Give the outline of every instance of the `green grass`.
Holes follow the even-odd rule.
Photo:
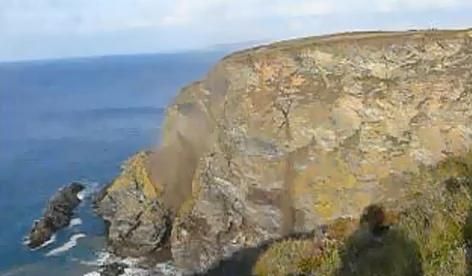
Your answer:
[[[412,275],[440,276],[445,275],[467,275],[470,269],[466,261],[466,241],[472,241],[472,152],[460,157],[449,158],[432,168],[424,168],[410,179],[408,184],[414,186],[421,184],[428,188],[425,192],[384,207],[387,212],[387,221],[391,227],[381,239],[374,240],[364,224],[358,223],[354,229],[350,227],[352,221],[340,219],[327,226],[329,232],[321,239],[287,240],[272,245],[259,259],[253,270],[256,275],[387,275],[395,276]]]

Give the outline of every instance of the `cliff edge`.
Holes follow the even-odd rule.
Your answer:
[[[145,182],[135,174],[110,185],[98,205],[99,211],[110,224],[109,239],[120,254],[129,255],[151,254],[168,241],[176,266],[190,273],[206,271],[238,251],[295,233],[305,233],[345,217],[358,218],[365,207],[374,203],[401,204],[416,195],[430,193],[432,182],[411,180],[416,176],[448,159],[467,155],[472,144],[472,30],[454,31],[430,31],[350,33],[280,42],[235,53],[221,60],[204,79],[183,89],[168,110],[159,147],[145,156],[141,165],[146,171]]]

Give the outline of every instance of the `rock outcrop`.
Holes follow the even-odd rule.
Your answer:
[[[108,223],[108,237],[110,248],[113,253],[124,256],[139,257],[143,257],[152,255],[158,251],[166,242],[171,230],[171,223],[168,209],[164,207],[158,199],[161,192],[158,186],[152,184],[148,175],[148,165],[149,152],[140,152],[127,161],[123,166],[121,175],[114,180],[104,191],[104,192],[96,202],[97,211]]]
[[[108,187],[109,200],[115,202],[114,211],[106,212],[105,219],[111,222],[110,237],[112,241],[132,236],[135,222],[146,216],[147,206],[156,206],[156,213],[136,226],[153,225],[154,229],[167,229],[168,217],[173,218],[171,241],[172,256],[177,266],[189,272],[203,272],[240,250],[296,232],[309,232],[321,224],[327,224],[341,217],[358,217],[365,206],[380,202],[399,202],[415,194],[429,192],[427,182],[410,182],[410,177],[425,167],[434,166],[446,158],[464,155],[472,146],[472,30],[457,31],[418,31],[391,33],[351,33],[281,42],[236,53],[223,59],[204,80],[185,88],[169,108],[162,135],[162,143],[149,159],[150,186],[135,181],[124,190],[116,183]],[[124,228],[113,217],[122,212],[130,214]],[[139,244],[154,236],[143,232],[131,242]],[[157,198],[144,195],[150,187],[158,189]],[[162,238],[152,238],[150,249],[159,244]]]
[[[54,233],[62,228],[68,226],[72,218],[74,209],[79,205],[81,201],[78,197],[78,193],[85,188],[82,184],[77,183],[73,183],[60,189],[49,201],[41,220],[35,221],[29,234],[27,244],[31,248],[37,248],[49,240],[50,240]]]
[[[110,263],[112,264],[107,264],[102,266],[100,269],[99,275],[102,276],[116,276],[123,275],[125,272],[125,270],[128,266],[126,264],[120,263]]]

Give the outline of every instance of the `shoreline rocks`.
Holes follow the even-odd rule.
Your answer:
[[[182,272],[176,268],[172,261],[164,261],[150,265],[146,257],[142,257],[138,258],[118,256],[108,251],[104,251],[99,254],[99,258],[94,266],[95,266],[96,270],[84,275],[89,276],[115,276],[122,275],[145,276],[183,276]]]
[[[149,156],[149,152],[140,152],[131,158],[123,165],[121,174],[114,180],[112,184],[104,188],[95,203],[95,208],[98,214],[106,221],[108,225],[107,229],[109,250],[114,254],[127,257],[140,257],[147,256],[151,258],[159,258],[159,255],[166,255],[162,249],[170,236],[171,222],[170,212],[159,200],[160,190],[151,184],[147,170],[147,164]]]
[[[34,249],[39,247],[52,238],[55,232],[69,225],[70,222],[74,213],[74,209],[79,205],[81,201],[77,194],[86,188],[82,184],[73,182],[69,185],[62,188],[48,201],[47,206],[40,220],[35,221],[29,234],[28,233],[27,247]]]
[[[129,267],[127,264],[121,263],[109,263],[111,264],[106,264],[100,267],[100,272],[99,272],[101,276],[117,276],[121,275],[125,273],[125,269]]]

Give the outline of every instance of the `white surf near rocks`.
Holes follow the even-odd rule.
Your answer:
[[[79,218],[74,218],[74,220],[73,218],[69,224],[69,228],[73,228],[74,227],[82,224],[83,223],[81,219]]]
[[[157,264],[151,268],[142,268],[139,264],[142,260],[138,258],[122,258],[105,251],[97,253],[97,260],[89,262],[81,261],[82,264],[93,266],[98,268],[97,270],[85,274],[82,276],[99,276],[101,275],[100,271],[104,266],[115,263],[119,263],[123,264],[127,266],[124,270],[123,276],[154,276],[158,275],[173,276],[181,276],[184,274],[178,270],[172,262],[166,262]]]
[[[77,194],[77,198],[82,201],[94,194],[99,190],[100,185],[98,182],[84,181],[80,183],[84,183],[86,187],[85,188],[85,189],[81,191]]]
[[[76,234],[71,237],[70,240],[61,246],[54,249],[45,254],[47,256],[57,256],[73,248],[77,245],[79,239],[86,237],[86,235],[82,233],[78,233],[80,234]]]
[[[30,249],[30,251],[36,251],[40,249],[44,248],[52,244],[56,241],[56,235],[54,234],[50,239],[45,242],[40,246],[36,248]],[[30,241],[29,240],[26,236],[23,242],[24,245],[28,245]]]

